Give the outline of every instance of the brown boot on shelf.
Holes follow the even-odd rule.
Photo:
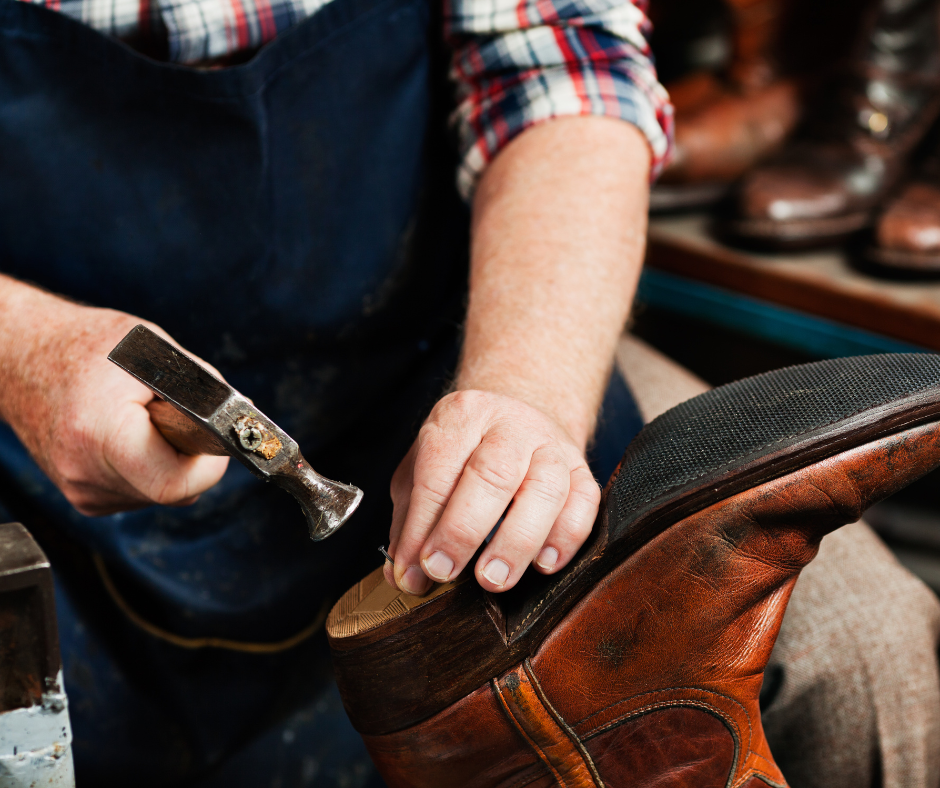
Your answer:
[[[567,569],[551,577],[529,574],[518,587],[504,594],[486,594],[471,578],[442,586],[423,599],[404,595],[386,584],[379,569],[348,591],[328,616],[327,629],[344,706],[390,788],[464,788],[682,786],[705,788],[786,786],[763,734],[757,695],[794,584],[826,533],[858,519],[864,509],[940,465],[940,355],[912,354],[846,358],[786,369],[730,384],[690,399],[650,422],[631,444],[607,488],[591,540]]]
[[[733,53],[731,64],[721,77],[709,72],[697,72],[667,86],[675,108],[675,152],[672,160],[651,193],[651,209],[655,211],[698,207],[717,202],[727,191],[729,186],[756,162],[781,144],[797,123],[801,108],[801,91],[796,79],[783,77],[776,53],[783,28],[784,11],[794,3],[784,0],[725,0],[731,13]]]
[[[818,246],[839,241],[871,224],[875,211],[904,173],[909,158],[940,113],[940,0],[880,0],[871,13],[871,21],[865,25],[856,57],[823,92],[800,129],[779,152],[750,172],[736,188],[734,215],[722,227],[731,238],[758,245],[786,248]]]
[[[889,201],[877,220],[874,232],[874,242],[867,251],[867,258],[878,265],[911,271],[940,272],[940,150],[925,162],[913,168],[912,174],[893,199]]]

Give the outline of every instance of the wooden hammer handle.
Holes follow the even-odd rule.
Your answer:
[[[154,398],[147,406],[152,422],[166,440],[180,452],[189,455],[208,455],[223,456],[230,455],[220,441],[211,433],[186,416],[166,401]]]

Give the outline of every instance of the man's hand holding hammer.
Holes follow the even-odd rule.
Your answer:
[[[155,428],[145,405],[153,399],[153,392],[107,360],[109,351],[140,319],[117,311],[81,306],[0,274],[0,335],[3,349],[0,364],[0,415],[11,427],[39,465],[79,512],[95,517],[157,504],[186,506],[223,478],[229,457],[183,455],[176,451]]]

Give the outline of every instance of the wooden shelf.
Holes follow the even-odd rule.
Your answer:
[[[707,231],[707,218],[702,216],[655,218],[650,223],[647,265],[655,269],[826,319],[940,352],[940,281],[921,282],[882,280],[852,268],[846,253],[840,250],[777,254],[760,254],[732,249],[714,240]]]

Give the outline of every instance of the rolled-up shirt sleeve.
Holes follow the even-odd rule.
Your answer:
[[[508,142],[526,128],[549,119],[564,116],[595,115],[621,118],[635,125],[647,138],[652,156],[651,178],[655,178],[669,155],[672,137],[672,110],[667,93],[658,80],[646,36],[650,28],[642,0],[445,0],[445,34],[453,50],[451,76],[457,86],[458,104],[452,119],[457,129],[461,158],[457,183],[462,195],[469,200],[484,168]]]

